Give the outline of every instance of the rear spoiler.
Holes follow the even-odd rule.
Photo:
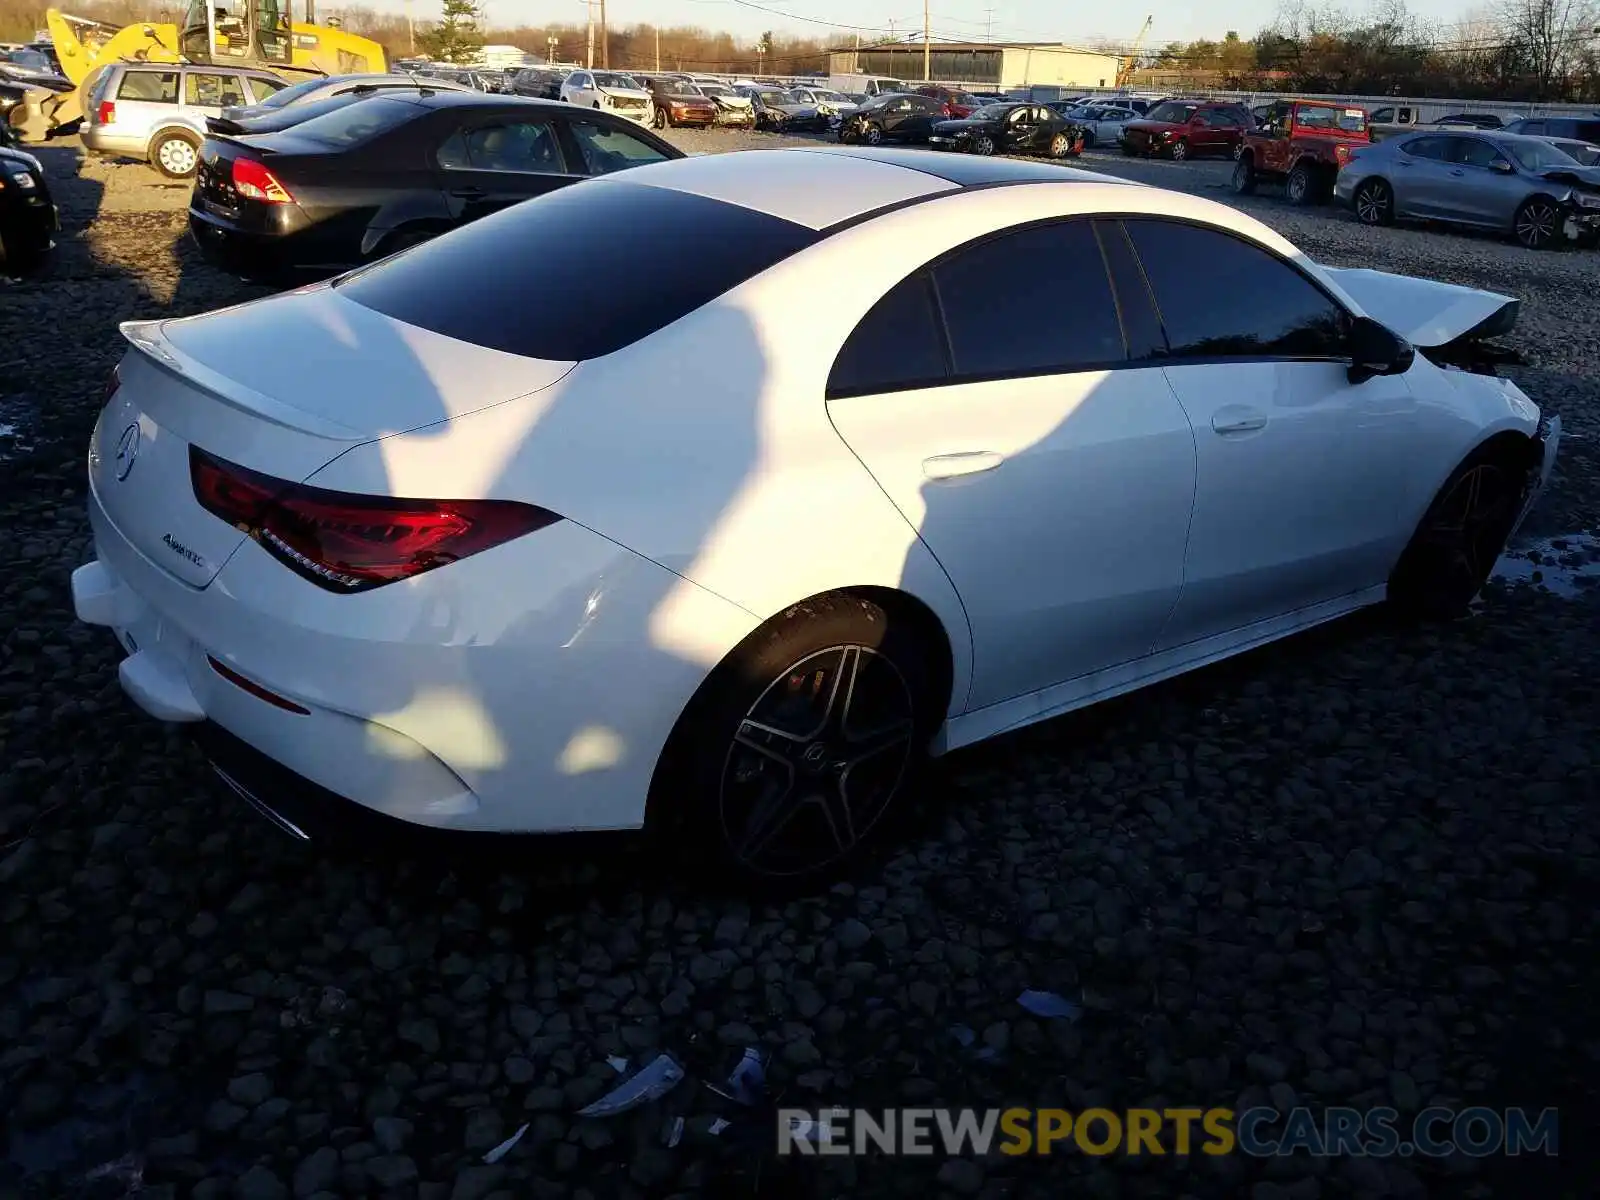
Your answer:
[[[233,135],[245,133],[245,127],[238,122],[228,118],[207,116],[206,121],[207,132],[214,134]]]
[[[120,322],[119,330],[127,341],[153,363],[230,407],[288,429],[311,434],[330,440],[357,443],[371,440],[369,435],[303,411],[232,380],[181,351],[165,336],[163,319]]]

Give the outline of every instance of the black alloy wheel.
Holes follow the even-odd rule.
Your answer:
[[[1443,620],[1462,616],[1487,581],[1519,516],[1524,490],[1519,474],[1504,458],[1489,457],[1467,462],[1449,479],[1428,510],[1390,579],[1389,598],[1398,609],[1416,616]]]

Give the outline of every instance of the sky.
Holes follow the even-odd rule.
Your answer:
[[[1221,37],[1230,29],[1247,38],[1273,21],[1280,0],[1232,0],[1227,4],[1202,5],[1176,0],[1144,0],[1128,5],[1115,20],[1103,14],[1117,5],[1068,6],[1046,0],[929,0],[931,29],[935,40],[1078,42],[1101,38],[1121,49],[1132,44],[1147,14],[1155,18],[1144,45],[1155,48],[1168,42]],[[607,0],[607,19],[613,26],[640,23],[694,25],[731,32],[754,42],[764,29],[780,36],[838,37],[841,45],[851,41],[857,28],[865,39],[886,39],[891,31],[920,33],[924,13],[914,0]],[[489,19],[495,26],[584,22],[585,0],[487,0]],[[1419,17],[1448,24],[1457,20],[1478,0],[1410,0],[1409,9]],[[437,0],[412,0],[418,21],[437,15]],[[362,0],[384,10],[402,12],[405,0]],[[1363,12],[1369,0],[1332,0],[1334,6]],[[1328,0],[1319,0],[1307,7],[1321,7]]]

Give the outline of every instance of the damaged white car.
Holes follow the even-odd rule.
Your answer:
[[[456,831],[687,828],[682,846],[756,877],[817,875],[849,858],[911,793],[919,760],[1174,676],[1384,600],[1421,616],[1464,611],[1551,472],[1561,425],[1496,372],[1486,340],[1512,327],[1517,300],[1379,272],[1322,268],[1257,220],[1217,203],[1049,164],[924,152],[814,148],[693,157],[628,170],[526,202],[336,280],[196,317],[135,324],[88,451],[89,508],[96,558],[71,577],[77,616],[116,632],[123,689],[152,716],[196,727],[228,784],[299,837],[353,815]],[[594,283],[544,298],[525,289],[531,273]]]

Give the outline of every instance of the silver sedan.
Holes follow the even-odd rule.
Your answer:
[[[1495,131],[1423,130],[1355,149],[1338,176],[1334,194],[1365,224],[1388,224],[1398,219],[1432,220],[1506,232],[1528,248],[1544,248],[1565,240],[1590,240],[1600,235],[1600,168],[1585,166],[1543,138],[1505,134]]]

